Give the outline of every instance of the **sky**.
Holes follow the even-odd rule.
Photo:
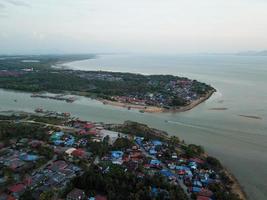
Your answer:
[[[254,50],[267,50],[267,0],[0,0],[0,54],[36,54],[59,53],[126,53],[130,52],[139,53],[227,53]]]

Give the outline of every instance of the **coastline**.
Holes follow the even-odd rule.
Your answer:
[[[190,110],[209,99],[216,91],[216,89],[213,89],[204,96],[192,102],[188,105],[178,108],[174,108],[168,109],[161,107],[156,106],[142,105],[127,103],[122,102],[114,101],[98,98],[94,98],[90,97],[89,98],[102,102],[105,105],[109,105],[117,107],[125,108],[129,110],[134,109],[134,110],[138,110],[143,113],[167,113],[171,112],[176,113],[189,111]],[[51,65],[52,70],[53,69],[60,70],[69,70],[78,71],[75,69],[68,67],[70,66],[65,65],[74,61],[78,61],[94,59],[98,56],[96,54],[95,56],[91,58],[79,59],[75,59],[71,61],[59,61],[53,65]],[[88,97],[88,96],[83,95],[79,94],[78,96],[81,96]]]
[[[242,200],[246,200],[248,199],[247,195],[237,179],[227,168],[223,167],[224,169],[224,171],[228,177],[233,183],[231,187],[232,192],[239,195],[240,199]]]
[[[58,61],[53,64],[50,65],[51,69],[60,70],[74,70],[70,68],[66,65],[66,64],[74,62],[79,61],[87,60],[96,59],[97,55],[93,55],[92,57],[88,58],[73,58],[69,60],[64,60]]]
[[[217,90],[212,90],[204,96],[192,102],[188,105],[178,108],[168,109],[160,107],[154,106],[136,105],[137,104],[125,103],[116,101],[112,101],[103,99],[97,99],[95,100],[101,101],[104,105],[108,105],[120,107],[130,109],[128,110],[133,109],[141,111],[139,112],[154,113],[175,112],[183,112],[188,111],[194,108],[200,104],[204,102],[212,96],[216,91]]]
[[[230,186],[232,192],[237,195],[240,199],[241,200],[248,200],[248,197],[243,188],[237,179],[231,172],[231,171],[222,164],[222,168],[220,171],[225,173],[225,174],[229,179],[232,183],[232,184],[226,186]],[[163,131],[158,129],[155,129],[151,128],[156,132],[152,133],[155,135],[153,136],[159,137],[164,140],[171,140],[171,137],[168,132]],[[111,125],[118,126],[123,126],[128,123],[135,123],[137,122],[126,121],[122,124],[113,124]],[[207,158],[210,155],[205,151],[203,155],[203,157]],[[146,124],[138,124],[141,125],[147,126]],[[186,145],[188,145],[187,142]],[[150,128],[152,127],[147,127]],[[109,125],[110,127],[110,124]]]
[[[4,115],[5,116],[4,117],[8,116],[12,117],[9,119],[5,119],[1,118],[1,121],[0,119],[1,122],[18,123],[23,123],[36,124],[44,126],[49,126],[66,131],[68,130],[77,132],[81,129],[79,128],[74,128],[65,123],[61,124],[67,119],[62,119],[59,124],[51,122],[52,121],[46,122],[45,122],[38,120],[38,117],[43,117],[52,118],[50,117],[44,116],[40,115],[40,116],[35,113],[13,111],[14,112],[13,114],[19,114],[15,117],[19,119],[19,122],[16,122],[16,120],[14,120],[14,117],[11,113],[12,111],[8,111],[6,112],[10,112],[9,115]],[[160,138],[159,140],[165,141],[170,140],[172,139],[170,135],[166,132],[161,130],[152,128],[145,124],[141,124],[137,122],[130,121],[126,121],[122,124],[105,124],[104,122],[100,122],[96,123],[98,124],[100,123],[102,127],[110,131],[110,127],[117,127],[124,126],[131,123],[136,123],[141,130],[144,129],[148,129],[152,131],[153,132],[149,132],[150,135],[155,136]],[[230,187],[223,191],[228,191],[238,196],[239,196],[240,200],[247,200],[247,198],[246,194],[243,190],[236,178],[228,170],[228,169],[222,166],[222,168],[217,172],[216,170],[216,173],[220,172],[224,172],[229,179],[230,179],[232,183],[225,185]],[[204,159],[208,157],[208,154],[204,152],[200,158],[200,159]],[[181,186],[187,187],[186,186],[188,185],[184,185],[181,181],[177,183]],[[190,195],[190,193],[186,193],[186,189],[185,187],[184,192],[185,194]],[[118,131],[119,134],[120,133],[124,134],[128,134],[130,133],[126,133]],[[187,146],[190,144],[182,143],[182,144]],[[168,168],[167,164],[163,167],[168,169]],[[26,114],[26,116],[21,116],[21,114]],[[74,120],[78,120],[78,118],[73,118]],[[0,115],[1,117],[3,116],[1,113]],[[116,131],[117,133],[117,130],[112,130]],[[181,142],[179,142],[180,144],[181,146]],[[54,118],[51,119],[54,120]],[[97,122],[92,122],[95,123]],[[51,161],[47,162],[48,163]]]
[[[260,156],[263,155],[258,149],[262,148],[261,147],[263,142],[262,138],[262,134],[252,135],[251,133],[251,138],[256,139],[254,140],[258,142],[253,145],[249,142],[245,143],[247,141],[251,140],[249,136],[242,141],[237,140],[243,133],[247,133],[247,127],[252,127],[257,132],[262,133],[262,129],[266,119],[264,112],[264,108],[260,110],[265,103],[260,103],[263,99],[259,100],[259,103],[255,105],[250,105],[250,102],[244,101],[246,108],[242,107],[240,109],[240,103],[239,103],[241,99],[237,98],[235,101],[231,101],[232,93],[228,93],[227,90],[232,87],[227,87],[223,84],[220,89],[224,94],[224,96],[217,97],[224,100],[216,100],[217,92],[212,96],[210,100],[206,101],[205,103],[201,105],[197,108],[190,111],[189,112],[181,113],[177,115],[170,116],[170,120],[168,117],[168,120],[173,121],[178,123],[170,124],[166,123],[161,125],[166,129],[172,129],[172,127],[181,126],[182,130],[186,130],[191,131],[190,134],[184,134],[185,131],[182,131],[177,128],[177,132],[179,131],[183,135],[187,135],[183,137],[198,141],[199,139],[204,145],[209,145],[205,140],[204,136],[207,137],[208,139],[221,137],[226,140],[224,142],[230,142],[231,145],[234,145],[234,142],[237,141],[237,146],[234,150],[230,149],[224,149],[222,142],[218,142],[218,144],[210,145],[212,149],[216,146],[223,151],[233,151],[233,155],[239,156],[255,150],[255,154],[256,154],[256,150],[258,155],[255,156],[255,162],[259,161],[259,165],[263,170],[264,160],[260,162],[263,158]],[[254,189],[253,185],[262,184],[262,180],[257,177],[265,177],[261,170],[255,173],[255,181],[248,179],[250,178],[245,176],[251,171],[251,166],[249,162],[242,157],[239,159],[243,162],[232,164],[243,169],[244,167],[244,171],[240,170],[234,171],[231,164],[228,169],[231,169],[235,175],[239,175],[236,177],[246,177],[241,179],[240,178],[240,183],[245,186],[245,191],[249,191],[247,195],[256,196],[260,199],[260,193],[262,196],[262,188]],[[192,130],[189,126],[178,125],[180,121],[188,123],[190,122],[194,123],[194,116],[198,117],[202,116],[201,120],[198,125],[205,126],[207,119],[212,115],[214,121],[219,122],[224,120],[225,116],[227,116],[227,120],[224,125],[229,129],[227,131],[219,129],[222,126],[217,126],[221,123],[212,124],[212,129],[210,126],[210,132],[213,131],[214,133],[213,135],[206,133],[206,129],[197,129],[204,135],[200,140],[199,135]],[[92,114],[91,109],[87,109],[84,105],[80,107],[73,105],[67,105],[66,109],[70,106],[75,106],[75,110],[81,117],[85,112]],[[239,114],[245,114],[249,115],[250,114],[258,116],[262,116],[262,121],[239,116]],[[133,116],[139,114],[136,111],[132,112],[128,112],[124,109],[117,110],[115,107],[116,114],[121,112],[126,113],[130,113],[126,115],[130,118]],[[152,124],[160,124],[160,121],[155,119],[150,120],[152,115],[143,115],[144,119],[148,120]],[[215,108],[220,107],[229,106],[228,111],[209,111],[209,108]],[[104,110],[100,110],[101,114],[101,117],[97,116],[97,119],[102,118],[105,120],[109,107]],[[5,102],[2,103],[3,110],[7,106],[12,105],[13,99],[15,98],[6,98],[5,101],[11,100],[5,106]],[[23,104],[23,109],[26,109],[30,110],[33,105]],[[239,133],[233,131],[236,126],[235,121],[240,122],[238,125]],[[8,91],[23,93],[27,93],[26,92],[19,90],[5,89]],[[51,106],[57,108],[57,102],[52,100]],[[250,110],[246,111],[248,107],[250,109],[255,107],[255,112],[250,112]],[[43,104],[50,106],[50,99]],[[214,70],[212,75],[216,77],[217,71],[218,70]],[[126,117],[122,115],[124,117],[118,117],[119,121],[120,120]],[[18,99],[19,104],[25,102]],[[232,133],[235,137],[228,137]],[[221,157],[223,158],[226,156],[222,153]],[[258,92],[259,87],[254,89]],[[243,154],[238,152],[240,148],[240,152],[244,152]],[[230,114],[233,112],[237,112],[232,115]],[[36,100],[29,100],[29,102],[34,101]],[[209,79],[205,80],[203,80],[209,82]],[[101,104],[101,102],[98,101],[98,104]],[[58,109],[63,109],[60,106]],[[227,159],[226,164],[228,165],[228,161]],[[201,112],[205,110],[208,112]],[[36,107],[39,106],[38,102]],[[249,93],[249,87],[247,91]],[[259,91],[257,94],[261,94]],[[153,115],[157,117],[157,114]],[[103,105],[101,107],[105,108]],[[186,116],[184,117],[184,113]],[[239,90],[236,91],[239,92]],[[92,118],[94,117],[90,116]]]

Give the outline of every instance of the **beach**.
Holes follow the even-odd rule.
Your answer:
[[[152,106],[140,105],[128,103],[120,102],[116,101],[112,101],[103,99],[96,99],[100,101],[105,105],[107,104],[109,105],[116,106],[124,108],[127,108],[128,110],[133,109],[139,110],[141,112],[153,113],[174,112],[184,112],[192,109],[200,104],[204,102],[208,99],[214,94],[215,90],[213,90],[209,92],[209,93],[202,97],[196,100],[191,102],[190,104],[179,108],[167,109],[162,107]]]
[[[267,124],[266,92],[267,76],[266,69],[267,57],[221,56],[142,56],[114,55],[112,56],[105,56],[95,59],[65,64],[71,69],[86,70],[119,71],[147,74],[170,74],[187,77],[207,83],[213,86],[217,91],[209,99],[190,110],[185,112],[141,113],[134,109],[130,110],[119,106],[103,105],[102,102],[84,97],[78,97],[77,101],[71,104],[66,102],[46,99],[35,98],[31,98],[29,93],[0,90],[0,110],[18,110],[32,112],[40,106],[44,109],[49,110],[55,110],[59,112],[68,112],[77,117],[88,120],[110,123],[122,123],[126,120],[136,121],[167,132],[178,137],[188,143],[198,144],[203,146],[209,155],[219,158],[225,168],[227,168],[237,179],[250,200],[266,200],[267,194],[266,185],[267,173],[266,175],[267,157],[267,134],[266,136]],[[238,116],[241,114],[249,116],[261,116],[261,120]],[[212,108],[228,108],[223,111],[217,110],[209,110]]]

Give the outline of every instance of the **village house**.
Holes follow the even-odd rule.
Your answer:
[[[76,188],[74,189],[69,193],[67,195],[66,200],[81,200],[85,199],[85,192],[82,190]]]

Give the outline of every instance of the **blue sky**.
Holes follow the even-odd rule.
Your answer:
[[[267,0],[262,0],[0,0],[0,53],[75,53],[108,52],[167,53],[230,52],[267,49]]]

